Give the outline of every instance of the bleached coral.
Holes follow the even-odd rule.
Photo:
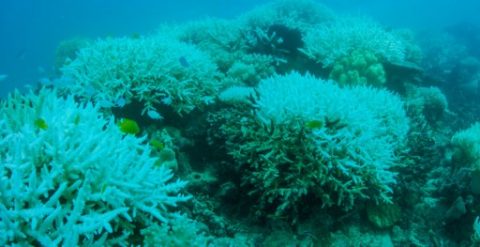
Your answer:
[[[334,19],[335,15],[330,9],[323,5],[311,0],[278,0],[258,7],[242,16],[239,18],[247,25],[253,27],[257,27],[261,29],[276,24],[276,25],[280,24],[294,29],[304,30],[323,22]]]
[[[290,71],[294,67],[298,65],[299,60],[296,60],[300,49],[304,47],[303,37],[307,31],[322,23],[336,19],[332,11],[323,5],[315,1],[309,0],[278,0],[260,6],[242,16],[238,19],[244,31],[244,36],[247,44],[251,50],[259,53],[271,55],[274,60],[276,68],[282,71]]]
[[[383,62],[385,61],[392,62],[399,62],[405,60],[405,46],[400,38],[389,32],[379,24],[367,18],[342,17],[344,18],[338,18],[334,21],[323,23],[309,30],[304,38],[305,43],[305,47],[302,51],[310,58],[326,67],[333,65],[339,59],[348,55],[355,50],[359,50],[372,53]]]
[[[173,174],[167,167],[155,165],[156,159],[150,156],[150,148],[142,143],[145,139],[123,134],[113,120],[104,119],[96,107],[89,103],[83,104],[76,103],[72,96],[65,98],[58,97],[54,91],[42,90],[37,94],[31,92],[24,96],[16,92],[0,104],[0,223],[0,245],[86,246],[125,245],[139,236],[133,236],[134,230],[145,227],[152,222],[160,223],[168,220],[170,216],[169,210],[181,202],[188,200],[189,196],[180,194],[180,190],[185,186],[185,182],[180,180],[173,181]]]
[[[55,69],[57,70],[74,59],[75,59],[77,52],[77,51],[86,46],[87,46],[90,41],[86,38],[75,37],[70,39],[64,40],[59,43],[56,49],[55,56]]]
[[[246,104],[251,103],[250,98],[255,94],[254,89],[254,88],[249,87],[233,86],[226,89],[219,94],[219,100],[224,103],[229,104],[236,105],[234,104],[248,103]]]
[[[292,73],[284,76],[276,76],[262,81],[257,88],[259,96],[256,102],[256,114],[252,117],[234,116],[233,120],[223,125],[219,130],[227,135],[227,148],[234,159],[240,164],[245,166],[243,180],[245,184],[252,187],[250,194],[260,198],[259,203],[260,212],[273,208],[277,216],[296,217],[305,198],[317,198],[325,207],[335,206],[347,210],[353,208],[358,201],[391,202],[392,186],[395,182],[395,174],[391,168],[399,161],[395,153],[402,149],[408,130],[408,120],[403,109],[403,104],[399,97],[385,90],[363,87],[341,88],[333,82],[324,81],[309,75]]]
[[[169,36],[156,35],[152,37],[101,39],[80,50],[74,60],[62,68],[63,77],[74,82],[69,88],[70,92],[87,99],[92,99],[96,102],[115,102],[119,99],[125,99],[128,103],[134,100],[143,103],[143,114],[150,110],[155,110],[155,105],[164,104],[171,107],[180,114],[187,113],[211,103],[219,89],[218,74],[217,68],[208,55],[192,45],[181,42]]]
[[[320,120],[327,118],[332,120],[337,119],[346,124],[361,128],[365,131],[375,133],[379,136],[389,136],[400,143],[404,141],[408,130],[408,119],[403,108],[403,103],[399,97],[393,93],[384,89],[378,89],[366,86],[345,87],[341,89],[335,82],[318,79],[308,74],[304,76],[296,72],[283,76],[276,76],[263,81],[257,88],[261,96],[257,103],[260,108],[259,117],[266,119],[272,119],[279,123],[295,119],[301,119],[305,121]]]
[[[396,93],[383,89],[368,87],[350,87],[344,88],[347,94],[351,94],[358,100],[372,113],[374,117],[380,124],[380,128],[376,130],[379,136],[383,136],[396,146],[400,147],[400,146],[404,145],[410,128],[410,123],[405,110],[406,107],[404,103]]]
[[[175,28],[169,28],[167,33],[171,33],[180,40],[195,45],[200,49],[208,54],[217,65],[220,72],[224,73],[223,84],[234,85],[244,84],[251,85],[257,84],[260,80],[274,73],[273,65],[275,61],[273,57],[266,54],[251,53],[246,34],[250,31],[241,21],[237,20],[204,19],[206,20],[191,22]]]

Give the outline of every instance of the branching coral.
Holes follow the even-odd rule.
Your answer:
[[[467,165],[471,169],[475,171],[480,171],[480,123],[477,122],[468,128],[464,130],[458,131],[452,138],[451,142],[454,148],[452,160],[456,165]]]
[[[63,78],[73,82],[69,87],[70,92],[87,99],[91,98],[96,102],[115,102],[119,99],[124,99],[128,102],[134,100],[144,103],[143,112],[154,111],[157,104],[163,104],[171,107],[179,114],[188,113],[195,109],[203,107],[212,102],[219,89],[218,74],[217,68],[208,55],[193,46],[165,36],[158,35],[153,37],[125,38],[107,39],[99,40],[80,50],[77,55],[76,59],[62,68]]]
[[[364,18],[342,17],[330,22],[323,23],[309,30],[305,38],[305,47],[302,51],[310,58],[326,67],[330,67],[341,58],[349,55],[352,51],[359,50],[372,53],[382,62],[402,62],[405,58],[405,46],[400,38],[396,37],[393,33],[387,31],[380,25],[370,19]]]
[[[310,28],[318,24],[334,19],[335,17],[334,13],[326,7],[314,1],[308,0],[279,0],[259,7],[254,10],[249,12],[240,18],[246,25],[264,30],[268,29],[271,25],[278,24],[294,29],[302,30],[302,31]]]
[[[273,64],[276,62],[274,57],[264,54],[253,53],[249,52],[249,39],[246,37],[248,32],[242,22],[235,20],[206,19],[202,21],[198,21],[186,24],[178,28],[169,28],[167,32],[170,33],[182,41],[196,45],[200,49],[208,54],[217,65],[220,71],[224,74],[223,83],[225,85],[233,84],[237,85],[242,84],[253,85],[257,84],[260,80],[269,76],[274,72]]]
[[[167,221],[170,216],[169,209],[190,198],[178,192],[186,185],[182,180],[172,181],[173,173],[163,165],[155,165],[156,160],[150,156],[150,148],[142,143],[145,139],[123,134],[113,120],[104,119],[95,107],[90,103],[82,105],[76,103],[72,97],[60,98],[53,91],[41,90],[38,94],[30,93],[24,97],[17,92],[0,104],[0,233],[0,245],[16,244],[21,245],[65,246],[122,245],[133,242],[139,236],[133,236],[133,232],[155,222],[160,223]]]
[[[284,76],[276,76],[262,81],[257,89],[259,96],[256,103],[256,112],[254,116],[234,117],[232,122],[226,121],[219,130],[227,136],[227,148],[234,159],[241,165],[245,166],[243,179],[244,185],[251,189],[250,194],[260,198],[259,212],[273,208],[277,216],[297,217],[302,203],[307,197],[319,199],[324,206],[336,206],[347,210],[352,208],[358,200],[384,201],[388,202],[391,198],[391,186],[395,181],[394,174],[390,169],[396,161],[395,152],[402,148],[408,128],[408,123],[401,100],[391,92],[364,87],[342,88],[332,83],[320,80],[310,76],[303,76],[297,73],[292,73]],[[366,103],[367,99],[375,103]]]
[[[305,59],[301,56],[300,49],[304,48],[304,37],[307,31],[322,23],[335,19],[333,12],[326,7],[314,1],[308,0],[292,1],[294,0],[279,0],[261,6],[247,13],[238,19],[244,31],[247,45],[253,51],[262,54],[266,54],[270,56],[274,59],[277,72],[284,73],[294,70],[303,70]]]
[[[59,44],[57,47],[55,55],[55,69],[57,70],[74,59],[75,59],[77,51],[86,46],[87,46],[90,41],[88,39],[84,38],[77,37],[77,38],[68,39],[61,42]]]

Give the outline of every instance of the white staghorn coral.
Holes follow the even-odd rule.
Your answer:
[[[92,104],[79,105],[72,97],[60,98],[53,91],[42,90],[37,95],[31,92],[25,96],[15,93],[0,104],[0,215],[0,246],[15,244],[24,245],[62,246],[123,245],[130,243],[134,229],[146,227],[149,223],[166,221],[170,215],[168,209],[190,198],[178,192],[186,185],[184,181],[172,181],[173,173],[164,166],[155,166],[156,159],[151,157],[149,147],[142,144],[143,139],[122,133],[113,121],[105,119]]]

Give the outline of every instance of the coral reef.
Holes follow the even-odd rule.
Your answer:
[[[55,74],[40,81],[49,88],[38,88],[22,93],[16,92],[0,102],[0,245],[19,246],[477,246],[480,241],[480,103],[480,53],[476,46],[478,26],[472,25],[453,26],[438,35],[388,27],[368,17],[340,15],[312,0],[277,0],[231,19],[206,18],[185,23],[163,24],[153,33],[120,37],[73,39],[60,43],[57,52]],[[416,40],[424,34],[421,46]]]
[[[79,104],[74,101],[72,96],[64,98],[49,90],[42,90],[36,94],[30,92],[26,96],[14,93],[0,105],[1,164],[0,169],[1,182],[0,187],[1,245],[41,245],[46,246],[107,245],[124,245],[138,241],[134,232],[156,222],[160,224],[171,218],[169,210],[181,202],[186,201],[191,197],[180,193],[186,182],[179,180],[173,180],[173,173],[163,165],[156,165],[154,158],[150,157],[150,149],[142,143],[144,139],[123,134],[113,120],[103,118],[98,109],[91,104]],[[41,118],[42,124],[37,124]]]

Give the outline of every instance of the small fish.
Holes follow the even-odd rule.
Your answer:
[[[0,74],[0,82],[4,80],[9,76],[5,74]]]
[[[160,120],[164,118],[156,111],[154,110],[149,110],[147,113],[147,114],[150,118],[156,120]]]
[[[166,105],[171,105],[173,103],[173,99],[169,96],[167,97],[162,99],[161,102]]]
[[[34,125],[38,128],[43,130],[47,130],[48,128],[48,126],[45,120],[41,118],[37,118],[34,122]]]
[[[120,120],[118,124],[119,127],[122,133],[129,134],[135,135],[139,133],[140,132],[140,128],[136,121],[131,119],[125,118],[121,120]]]
[[[189,63],[184,56],[182,56],[179,58],[179,62],[181,65],[182,66],[186,68],[190,67],[190,64]]]
[[[322,128],[324,124],[323,121],[317,120],[310,120],[312,121],[308,121],[305,123],[305,127],[309,129],[318,129]]]

